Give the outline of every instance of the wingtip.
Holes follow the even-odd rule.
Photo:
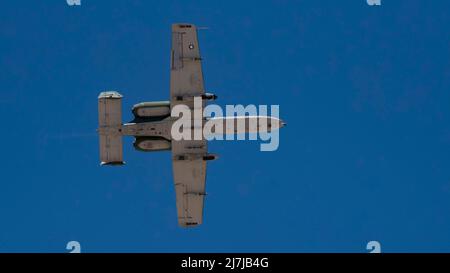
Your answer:
[[[105,162],[103,161],[99,164],[102,166],[121,166],[127,164],[123,161],[119,161],[109,162]]]
[[[173,24],[172,25],[172,30],[185,29],[194,28],[195,30],[196,26],[194,24],[188,23],[175,23]]]

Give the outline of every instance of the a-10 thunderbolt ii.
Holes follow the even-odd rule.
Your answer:
[[[185,139],[175,140],[171,132],[172,125],[180,118],[171,116],[171,111],[176,106],[182,104],[194,111],[194,98],[202,98],[201,107],[205,106],[205,102],[215,100],[218,96],[205,92],[196,27],[191,24],[172,24],[172,40],[170,74],[170,101],[148,102],[139,103],[133,106],[132,111],[134,118],[131,122],[122,124],[121,109],[121,101],[122,95],[115,91],[103,92],[98,96],[100,157],[102,165],[123,165],[122,144],[122,136],[131,136],[135,137],[134,146],[138,151],[159,151],[172,150],[173,176],[175,186],[178,221],[179,225],[183,227],[196,226],[202,223],[205,192],[206,166],[207,161],[216,159],[217,155],[209,154],[207,150],[207,141],[203,136],[199,139]],[[266,124],[265,131],[271,131],[282,127],[286,124],[276,117],[262,116],[240,116],[236,117],[214,117],[216,124],[221,122],[227,127],[225,120],[233,120],[235,126],[237,119],[245,120],[245,132],[250,133],[251,129],[248,125],[250,121],[259,121],[264,120]],[[200,116],[191,116],[192,121],[200,119],[201,128],[209,118],[204,117],[202,111]],[[222,132],[230,133],[226,127]],[[192,126],[189,130],[194,130]],[[237,133],[235,129],[232,133]]]

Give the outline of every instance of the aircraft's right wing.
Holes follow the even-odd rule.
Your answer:
[[[200,96],[205,93],[204,87],[200,53],[196,26],[191,24],[173,24],[172,29],[171,67],[170,84],[171,107],[177,104],[182,103],[187,105],[192,109],[193,107],[191,99],[194,96]]]

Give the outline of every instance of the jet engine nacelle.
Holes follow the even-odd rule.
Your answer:
[[[171,148],[171,142],[164,138],[154,137],[136,137],[134,142],[133,144],[136,150],[149,152],[154,151],[170,150]]]
[[[160,101],[156,102],[145,102],[139,103],[133,106],[132,111],[136,118],[137,117],[144,118],[165,117],[170,116],[170,102],[168,101]]]

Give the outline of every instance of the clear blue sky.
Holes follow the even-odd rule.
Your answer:
[[[450,0],[382,0],[382,7],[369,7],[364,0],[342,1],[329,0],[279,1],[107,1],[82,0],[81,7],[69,7],[64,0],[48,1],[2,1],[0,13],[0,114],[2,125],[0,136],[0,252],[64,252],[67,241],[78,240],[84,252],[207,252],[211,251],[304,252],[366,252],[367,241],[378,240],[385,252],[450,251],[450,27]],[[177,225],[170,153],[140,153],[133,150],[131,137],[124,141],[124,158],[128,165],[122,168],[103,168],[99,166],[97,127],[97,94],[104,90],[119,90],[123,95],[124,121],[132,119],[130,108],[136,102],[168,99],[169,85],[170,27],[173,22],[188,22],[210,28],[199,33],[206,88],[219,96],[218,104],[280,104],[280,116],[289,124],[282,130],[279,151],[264,153],[259,151],[259,142],[212,142],[209,150],[220,155],[220,160],[209,163],[207,179],[207,195],[203,225],[194,229],[180,229]]]

